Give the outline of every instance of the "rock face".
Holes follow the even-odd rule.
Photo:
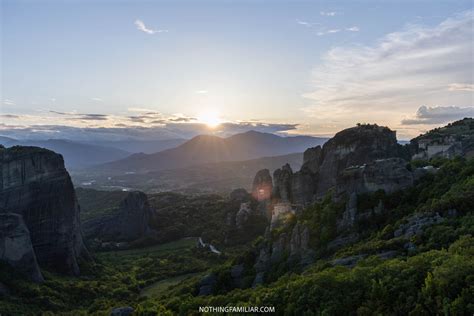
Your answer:
[[[345,210],[337,222],[338,232],[344,231],[359,220],[363,220],[370,216],[383,212],[383,203],[378,205],[374,209],[357,211],[357,195],[382,190],[390,193],[412,186],[414,179],[413,174],[408,168],[403,147],[397,143],[396,133],[388,128],[375,125],[360,125],[339,132],[322,147],[309,148],[305,151],[303,164],[300,170],[295,173],[288,164],[275,171],[273,177],[273,189],[271,197],[265,196],[263,200],[272,203],[267,207],[273,212],[269,232],[282,225],[291,225],[291,218],[288,214],[298,214],[298,210],[325,196],[331,189],[334,200],[347,201]],[[298,220],[290,230],[276,235],[266,234],[265,241],[259,249],[259,255],[254,266],[256,273],[254,285],[260,284],[265,278],[265,274],[273,265],[281,263],[281,260],[287,260],[286,264],[303,266],[314,261],[314,252],[309,248],[310,238],[309,229]],[[267,188],[271,187],[271,176],[263,169],[256,175],[254,183],[254,196],[258,198],[259,187]],[[348,235],[351,231],[329,243],[328,248],[335,249],[343,245],[357,241],[358,235]]]
[[[417,213],[412,216],[408,219],[407,223],[401,225],[398,229],[394,231],[394,236],[397,237],[409,238],[413,236],[421,234],[426,227],[443,222],[445,219],[441,217],[438,213],[433,214],[427,213]]]
[[[362,125],[344,130],[338,133],[323,146],[320,160],[317,187],[317,196],[323,196],[328,190],[336,185],[338,176],[347,168],[353,166],[359,166],[381,159],[396,157],[402,156],[402,148],[397,142],[395,132],[386,127],[382,127],[375,125]]]
[[[0,216],[0,261],[4,261],[22,273],[34,282],[43,282],[44,280],[38,265],[31,241],[29,231],[25,224],[21,215],[12,213],[2,213]]]
[[[412,184],[413,178],[410,172],[405,168],[406,162],[402,158],[404,154],[403,147],[397,143],[395,132],[387,128],[374,125],[362,125],[339,132],[322,147],[319,146],[305,150],[302,168],[297,172],[293,172],[290,166],[286,165],[274,172],[272,202],[287,202],[303,206],[313,203],[317,199],[322,197],[331,189],[337,188],[336,193],[370,192],[381,189],[391,192],[404,188]],[[254,196],[259,197],[259,191],[255,189],[262,187],[265,182],[265,189],[270,187],[271,176],[262,170],[257,175],[254,182]],[[268,201],[269,197],[263,194],[268,191],[264,190],[260,194]]]
[[[79,274],[78,260],[79,256],[89,256],[83,243],[79,215],[79,208],[72,183],[64,164],[62,156],[51,151],[35,147],[26,147],[16,146],[9,148],[0,148],[0,211],[4,213],[15,213],[21,215],[30,233],[31,242],[39,265],[50,268],[58,272],[73,274]]]
[[[271,217],[269,208],[271,204],[271,200],[273,188],[273,183],[272,178],[268,169],[263,169],[258,171],[254,179],[252,187],[252,195],[259,203],[259,208],[258,206],[260,212],[268,217]]]
[[[240,208],[235,217],[235,222],[236,226],[238,229],[242,229],[244,225],[248,220],[249,217],[252,212],[250,205],[250,202],[243,202],[245,203],[241,203]]]
[[[347,193],[354,193],[358,194],[383,190],[388,193],[390,193],[404,189],[413,185],[414,177],[412,172],[406,168],[407,162],[400,158],[389,158],[377,160],[360,166],[355,166],[348,168],[341,172],[336,180],[337,186],[338,194]]]
[[[211,295],[217,282],[217,276],[213,273],[207,275],[202,279],[201,280],[199,284],[199,291],[198,295],[200,296],[204,296]]]
[[[136,191],[130,193],[122,200],[118,209],[114,214],[107,216],[91,220],[84,223],[84,231],[87,238],[93,237],[101,239],[103,241],[133,241],[146,236],[151,230],[149,227],[149,222],[153,212],[149,205],[147,196],[142,192]]]
[[[282,168],[274,171],[273,177],[274,181],[273,192],[273,197],[283,202],[290,202],[292,199],[292,182],[293,172],[289,164],[285,164]]]

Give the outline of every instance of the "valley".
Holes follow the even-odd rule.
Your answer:
[[[38,260],[17,262],[8,243],[10,230],[0,231],[3,248],[0,267],[0,310],[6,314],[34,314],[38,312],[74,315],[108,315],[119,310],[141,315],[197,315],[199,306],[274,306],[278,315],[300,315],[309,310],[324,314],[438,314],[446,310],[451,314],[462,314],[473,309],[474,241],[474,165],[471,156],[474,125],[472,119],[466,119],[438,129],[450,138],[435,153],[428,148],[433,141],[432,131],[405,145],[397,144],[395,131],[375,125],[361,125],[341,131],[323,145],[310,148],[301,155],[261,158],[244,162],[219,162],[167,171],[170,177],[196,170],[223,168],[227,177],[244,164],[253,175],[241,175],[248,182],[243,188],[210,186],[203,190],[153,190],[151,185],[144,193],[134,190],[101,190],[76,186],[71,192],[72,183],[59,155],[47,150],[31,147],[1,148],[4,182],[0,202],[3,216],[21,215],[30,232],[26,240],[32,242],[28,253]],[[80,224],[82,242],[77,237],[54,239],[57,234],[53,227]],[[57,246],[74,259],[67,270],[58,268],[65,256],[47,260],[44,252]],[[46,227],[35,224],[39,220],[55,223]],[[288,164],[288,157],[300,159],[299,164]],[[201,171],[192,177],[206,179]],[[33,268],[40,270],[41,278],[36,277]],[[26,197],[18,205],[18,194]]]

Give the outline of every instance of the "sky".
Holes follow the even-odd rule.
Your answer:
[[[434,127],[474,114],[474,56],[473,1],[311,1],[215,0],[135,1],[87,0],[81,1],[1,0],[1,30],[0,135],[22,138],[60,138],[83,139],[98,137],[126,138],[133,134],[136,138],[157,139],[188,137],[203,133],[226,135],[251,129],[272,133],[328,136],[359,123],[375,123],[396,129],[399,139],[408,139]]]

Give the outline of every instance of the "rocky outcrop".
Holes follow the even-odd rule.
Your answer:
[[[274,171],[273,178],[274,184],[272,193],[273,197],[283,202],[290,202],[292,199],[292,182],[293,172],[289,164],[285,164],[282,168]]]
[[[271,202],[273,187],[273,183],[272,178],[268,169],[263,169],[258,171],[254,179],[252,187],[252,195],[254,199],[258,201],[258,208],[261,214],[265,215],[269,218],[271,215],[270,210]]]
[[[239,210],[236,215],[235,218],[235,222],[236,226],[238,229],[242,229],[247,222],[252,211],[250,206],[250,202],[244,202],[246,203],[241,203]]]
[[[273,177],[273,193],[271,197],[273,203],[286,202],[303,206],[313,203],[317,199],[322,197],[331,189],[336,189],[337,194],[371,192],[381,189],[391,192],[404,188],[412,184],[413,176],[406,166],[403,147],[397,143],[396,133],[388,128],[375,125],[361,125],[341,131],[321,147],[310,148],[305,151],[303,164],[299,172],[293,172],[288,164],[275,171]],[[269,200],[268,190],[271,186],[269,173],[263,170],[255,176],[253,195],[261,200]],[[265,182],[265,190],[258,191],[263,187]]]
[[[25,224],[21,215],[12,213],[2,213],[0,216],[0,261],[4,261],[22,273],[31,280],[35,282],[43,282],[44,280],[38,265],[31,241],[29,231]]]
[[[199,290],[198,295],[200,296],[204,296],[211,295],[217,282],[217,276],[213,273],[206,275],[199,283]]]
[[[128,306],[124,307],[120,307],[112,309],[110,316],[129,316],[133,314],[134,313],[134,309],[132,307]]]
[[[372,192],[380,190],[390,193],[404,189],[413,185],[414,177],[412,172],[407,169],[407,163],[404,159],[398,158],[389,158],[376,160],[359,166],[354,166],[347,168],[340,173],[336,180],[336,186],[338,195],[346,193],[351,194],[353,193],[358,194]]]
[[[437,213],[432,214],[430,213],[418,213],[408,218],[406,223],[400,225],[398,229],[394,231],[394,237],[398,237],[409,238],[413,236],[421,234],[426,227],[443,222],[445,220]]]
[[[375,125],[362,125],[344,130],[338,133],[323,146],[319,168],[317,187],[317,196],[322,196],[331,188],[336,186],[338,177],[346,168],[354,166],[361,166],[379,159],[383,159],[402,156],[402,146],[397,143],[395,132],[386,127],[382,127]]]
[[[232,286],[235,288],[241,288],[243,287],[243,283],[244,265],[242,264],[238,264],[240,265],[236,265],[232,266],[230,272],[232,281],[231,282]]]
[[[16,146],[9,148],[0,148],[0,212],[7,213],[15,213],[21,215],[29,231],[32,245],[40,266],[47,267],[55,271],[73,274],[79,274],[78,257],[88,255],[83,243],[79,215],[80,210],[69,174],[65,168],[62,156],[51,151],[35,147],[28,147]]]
[[[117,210],[110,215],[83,222],[84,230],[86,238],[97,238],[103,241],[133,241],[144,237],[152,231],[149,226],[150,219],[153,212],[149,204],[147,196],[142,192],[137,191],[133,192],[129,192],[125,198],[121,202]]]

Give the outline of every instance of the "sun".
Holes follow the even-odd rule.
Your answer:
[[[222,123],[222,121],[219,117],[219,115],[217,112],[213,111],[208,111],[201,113],[198,117],[198,121],[205,124],[210,128],[214,128],[218,126]]]

